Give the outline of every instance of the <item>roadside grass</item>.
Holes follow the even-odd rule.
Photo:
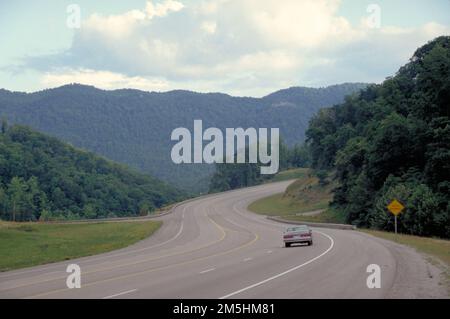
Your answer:
[[[293,215],[283,216],[284,219],[294,221],[301,221],[319,223],[328,223],[345,224],[345,216],[336,212],[330,208],[329,208],[316,215]]]
[[[390,232],[366,229],[359,229],[359,231],[381,238],[388,240],[395,241],[400,244],[402,244],[413,248],[417,251],[425,254],[428,256],[427,260],[434,265],[443,271],[444,277],[440,283],[445,286],[450,295],[450,240],[439,239],[437,238],[424,237],[402,234],[397,234],[397,239],[394,233]]]
[[[103,253],[128,246],[151,235],[161,226],[162,222],[158,221],[98,223],[76,224],[51,224],[29,223],[17,223],[0,221],[0,271],[4,271],[43,264]]]
[[[310,169],[302,168],[284,172],[290,177],[285,179],[296,178],[298,179],[288,186],[285,192],[269,196],[258,200],[252,203],[248,207],[249,210],[256,213],[271,216],[278,216],[289,220],[314,222],[343,223],[345,218],[329,208],[329,203],[332,199],[332,191],[335,186],[334,181],[325,185],[320,185],[318,178],[312,175]],[[303,215],[307,212],[323,211],[313,215]]]
[[[296,169],[291,169],[279,172],[271,179],[267,182],[277,182],[289,180],[303,177],[309,173],[309,169],[307,168],[294,168]]]
[[[374,236],[393,241],[415,248],[416,250],[437,258],[445,263],[450,268],[450,240],[438,239],[439,238],[422,237],[410,235],[402,234],[397,234],[397,241],[395,238],[395,234],[391,232],[380,231],[376,230],[362,229],[358,229],[361,231],[370,234]]]
[[[256,201],[249,205],[248,209],[256,213],[271,216],[281,216],[283,217],[293,215],[295,216],[296,213],[301,213],[308,212],[316,210],[325,209],[328,207],[328,202],[325,200],[316,203],[312,202],[299,201],[297,202],[285,197],[283,193],[273,195],[269,196]]]

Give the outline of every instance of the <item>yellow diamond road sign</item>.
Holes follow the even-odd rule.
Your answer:
[[[392,214],[397,215],[403,211],[405,207],[398,201],[395,198],[387,207]]]

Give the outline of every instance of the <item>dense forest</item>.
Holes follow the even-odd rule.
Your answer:
[[[233,97],[225,94],[214,93],[204,94],[186,91],[174,91],[162,93],[125,89],[121,90],[107,91],[81,85],[69,85],[30,94],[0,90],[0,117],[5,116],[10,123],[23,124],[72,144],[76,147],[88,150],[112,160],[125,164],[190,191],[207,191],[210,176],[214,171],[214,165],[173,164],[170,157],[170,152],[174,143],[170,140],[171,131],[178,127],[185,127],[192,130],[194,119],[202,119],[205,127],[216,127],[223,130],[227,127],[279,127],[281,133],[289,147],[304,140],[304,134],[310,118],[321,108],[343,102],[345,96],[365,86],[357,83],[337,85],[319,89],[296,87],[279,91],[262,98]]]
[[[321,110],[311,121],[306,134],[312,158],[312,166],[320,171],[324,169],[333,171],[340,186],[335,191],[333,203],[335,208],[345,213],[348,222],[361,226],[392,230],[393,218],[387,213],[386,206],[394,197],[406,206],[405,212],[399,215],[399,231],[412,234],[450,237],[450,120],[449,116],[450,104],[450,37],[444,35],[418,49],[407,64],[398,71],[395,76],[387,79],[380,85],[371,85],[357,94],[347,98],[345,103]]]
[[[134,171],[88,152],[78,150],[53,138],[34,131],[29,128],[15,125],[10,127],[3,121],[0,134],[0,218],[6,220],[25,221],[115,217],[145,215],[157,208],[180,199],[182,194],[178,191],[158,180]]]

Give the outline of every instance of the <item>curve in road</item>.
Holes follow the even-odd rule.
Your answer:
[[[0,273],[0,298],[391,298],[404,297],[409,298],[448,297],[439,282],[439,271],[413,250],[357,231],[329,229],[313,230],[314,245],[284,248],[281,238],[282,231],[287,225],[268,220],[262,216],[249,213],[246,208],[253,200],[284,191],[290,182],[280,182],[212,195],[188,202],[176,207],[173,213],[160,217],[164,224],[153,236],[129,247],[109,253],[15,271]],[[81,289],[68,289],[66,285],[66,266],[73,263],[81,267]],[[367,266],[375,263],[381,267],[381,288],[369,289],[366,283],[368,275]]]

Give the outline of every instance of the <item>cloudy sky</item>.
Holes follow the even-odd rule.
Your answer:
[[[35,1],[0,1],[0,88],[29,92],[76,82],[108,89],[128,87],[151,91],[166,91],[176,89],[185,89],[203,92],[222,92],[234,95],[262,96],[276,90],[292,86],[308,86],[317,87],[346,82],[378,82],[395,73],[402,64],[406,63],[416,48],[437,36],[450,34],[450,0],[444,0],[225,0],[143,0],[113,1],[105,0]],[[77,25],[77,9],[80,9],[80,25]]]

